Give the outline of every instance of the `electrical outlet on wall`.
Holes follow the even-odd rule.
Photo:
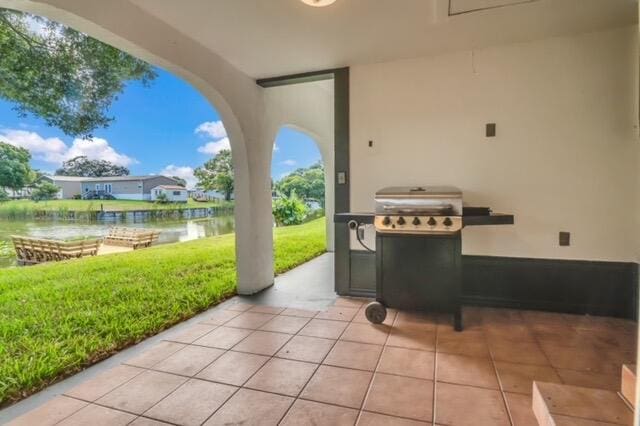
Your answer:
[[[488,123],[487,122],[485,131],[486,137],[495,137],[496,135],[496,123]]]

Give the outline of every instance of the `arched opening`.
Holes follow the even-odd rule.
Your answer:
[[[199,90],[217,110],[227,132],[233,154],[235,197],[236,246],[238,292],[246,294],[251,294],[273,283],[271,220],[268,175],[268,165],[260,135],[261,130],[258,118],[260,107],[261,90],[252,79],[236,69],[223,58],[146,13],[131,3],[120,3],[115,14],[109,3],[99,3],[17,2],[10,0],[0,0],[0,6],[42,16],[77,30],[179,76]],[[127,16],[128,20],[122,21],[121,16]]]
[[[271,165],[272,185],[272,196],[274,200],[274,217],[277,225],[282,225],[306,222],[323,217],[325,218],[325,238],[327,251],[332,251],[333,246],[332,233],[333,196],[334,192],[332,179],[333,171],[333,161],[330,146],[318,136],[298,126],[292,125],[284,125],[279,129],[274,141]],[[280,200],[288,198],[289,203],[294,198],[298,198],[303,209],[297,217],[291,217],[292,213],[288,210],[276,208],[281,204]]]
[[[154,75],[147,81],[129,79],[118,97],[109,104],[105,114],[114,119],[106,126],[93,129],[90,136],[70,135],[64,124],[56,126],[37,113],[21,114],[13,109],[22,105],[19,100],[0,100],[0,141],[28,151],[31,156],[29,164],[39,175],[34,181],[11,193],[12,203],[21,210],[10,222],[0,211],[0,220],[4,220],[0,234],[0,245],[8,248],[0,253],[0,266],[9,266],[17,262],[11,247],[11,235],[52,240],[103,238],[116,226],[138,230],[153,229],[161,231],[157,244],[187,241],[214,235],[233,232],[232,188],[227,192],[201,178],[197,171],[205,169],[212,159],[227,153],[231,163],[230,140],[220,114],[206,97],[186,81],[160,67],[138,62]],[[48,22],[32,15],[5,14],[2,19],[14,19],[16,35],[26,38],[48,37]],[[41,182],[50,182],[59,192],[36,200],[32,193],[38,190]],[[51,219],[33,222],[44,213]],[[77,217],[83,221],[64,220],[71,217]],[[22,28],[22,22],[30,23],[31,27]],[[64,27],[57,27],[61,38]],[[99,254],[108,249],[104,243]],[[100,161],[104,167],[97,171]]]

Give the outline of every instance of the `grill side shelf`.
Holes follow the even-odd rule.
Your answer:
[[[498,225],[514,225],[514,215],[512,214],[492,213],[488,215],[467,215],[463,216],[463,226],[475,226]]]

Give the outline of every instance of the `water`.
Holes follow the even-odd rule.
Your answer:
[[[110,228],[114,226],[114,223],[108,223],[61,221],[35,221],[13,220],[0,220],[0,268],[14,265],[15,261],[12,255],[8,255],[3,248],[7,246],[12,247],[11,235],[18,235],[38,238],[68,240],[83,238],[103,237],[108,234]],[[134,228],[153,228],[161,231],[157,244],[163,244],[188,241],[206,237],[230,233],[234,231],[234,216],[215,216],[206,218],[198,219],[117,224],[116,226],[124,226]]]

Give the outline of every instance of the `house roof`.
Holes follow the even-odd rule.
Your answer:
[[[86,180],[87,178],[75,176],[45,176],[44,179],[49,179],[53,181],[64,182],[80,182]]]
[[[69,176],[49,176],[52,180],[61,182],[66,181],[72,182],[76,181],[85,182],[92,182],[115,181],[142,181],[160,177],[163,177],[175,181],[175,179],[166,176],[160,175],[143,175],[141,176],[123,176],[101,177],[91,177]]]
[[[158,188],[172,190],[187,190],[186,188],[181,186],[175,185],[160,185],[153,188],[154,189]]]

